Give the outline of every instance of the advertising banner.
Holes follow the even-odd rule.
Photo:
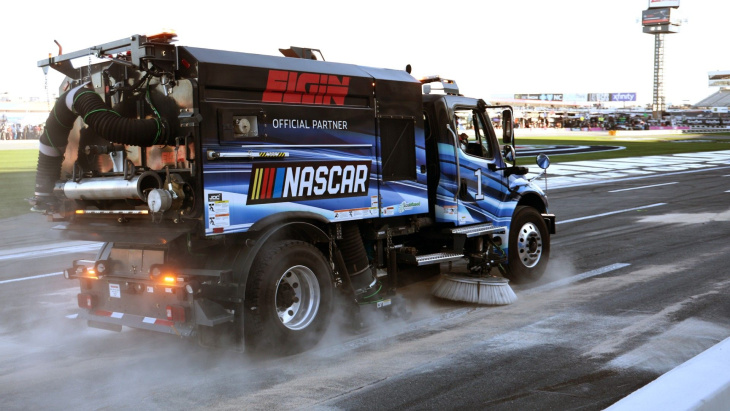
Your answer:
[[[619,102],[636,101],[636,93],[611,93],[610,96],[610,101],[615,102]]]
[[[588,93],[588,101],[594,102],[609,101],[609,93]]]
[[[563,93],[537,93],[535,94],[515,94],[514,97],[515,99],[524,100],[549,101],[563,101]]]
[[[548,102],[552,101],[569,102],[635,102],[638,94],[634,92],[626,93],[620,93],[615,93],[558,93],[541,93],[519,94],[514,94],[514,99],[519,100],[529,100],[539,102]]]
[[[563,96],[563,101],[570,102],[584,102],[588,101],[588,97],[587,93],[564,93]]]
[[[671,20],[671,8],[659,8],[657,9],[650,9],[642,11],[642,24],[645,26],[650,25],[654,25],[669,24]]]
[[[679,0],[649,0],[649,8],[658,8],[671,7],[675,8],[679,7]]]

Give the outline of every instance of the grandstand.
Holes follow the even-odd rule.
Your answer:
[[[29,125],[40,124],[44,123],[50,110],[50,102],[35,98],[9,97],[7,93],[2,93],[0,96],[0,122],[5,122],[13,124]]]
[[[722,71],[714,71],[708,73],[708,86],[713,87],[721,87],[718,91],[695,104],[694,106],[698,108],[723,108],[727,109],[730,105],[730,70],[726,70]],[[726,109],[721,111],[726,112]]]
[[[699,102],[695,104],[695,107],[701,108],[724,107],[730,107],[730,89],[720,89],[715,93],[705,98]]]

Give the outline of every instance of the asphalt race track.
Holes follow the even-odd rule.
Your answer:
[[[730,335],[730,280],[727,269],[730,248],[730,151],[555,164],[549,168],[547,184],[551,210],[558,217],[557,233],[552,239],[552,260],[542,283],[513,287],[519,300],[510,306],[484,307],[436,300],[428,294],[435,277],[408,285],[402,293],[412,317],[373,323],[358,335],[333,326],[321,345],[304,354],[287,358],[264,359],[229,350],[202,348],[172,336],[134,330],[119,333],[87,328],[83,322],[65,318],[75,312],[77,284],[59,275],[76,258],[93,258],[97,243],[63,242],[43,217],[31,214],[1,222],[0,266],[0,409],[210,409],[214,410],[335,409],[519,409],[602,410]]]

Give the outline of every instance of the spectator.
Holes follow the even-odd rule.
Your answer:
[[[464,152],[466,150],[468,146],[468,138],[467,134],[463,133],[459,133],[458,137],[460,146]],[[462,124],[460,124],[459,117],[455,115],[455,120],[457,132],[464,130],[464,128]]]

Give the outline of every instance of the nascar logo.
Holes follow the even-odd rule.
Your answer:
[[[290,164],[283,166],[279,163],[255,165],[252,170],[247,204],[254,204],[317,199],[360,196],[368,194],[370,161],[357,161],[355,162],[321,162]]]

